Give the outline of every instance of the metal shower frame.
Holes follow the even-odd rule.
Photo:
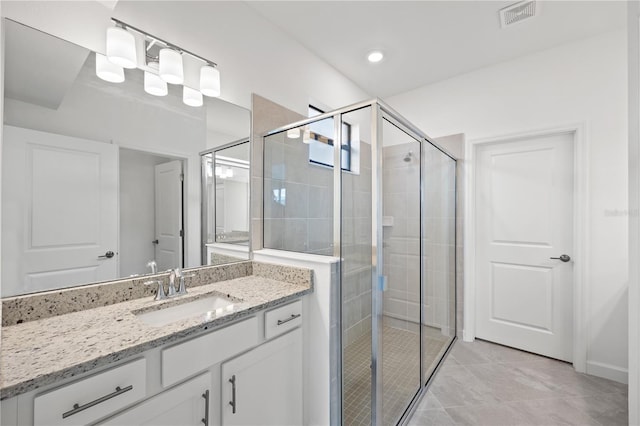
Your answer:
[[[324,113],[277,128],[262,135],[263,138],[330,118],[334,119],[334,165],[341,165],[342,116],[371,106],[372,200],[372,274],[371,285],[372,291],[371,388],[371,425],[379,426],[383,425],[382,400],[382,324],[383,286],[384,282],[382,210],[383,141],[382,128],[384,119],[420,143],[420,276],[421,284],[425,275],[423,256],[425,252],[424,233],[425,229],[424,204],[424,181],[425,143],[430,144],[454,161],[457,169],[457,159],[383,101],[376,98]],[[332,301],[337,307],[339,336],[332,336],[332,358],[337,359],[337,365],[332,365],[331,373],[337,376],[338,389],[332,389],[332,401],[330,418],[332,425],[343,424],[342,412],[343,389],[342,366],[343,361],[342,294],[343,271],[341,266],[340,275],[340,283]],[[342,259],[342,168],[333,166],[333,256]],[[441,366],[444,356],[438,362],[429,378],[423,383],[425,368],[423,364],[424,343],[420,332],[420,387],[405,410],[398,423],[402,425],[406,424],[411,414],[416,408],[421,396],[425,393],[434,374]],[[455,310],[457,299],[456,283],[457,275],[454,271],[453,330],[457,330]],[[420,285],[420,323],[425,321],[423,285]],[[455,333],[444,353],[445,357],[456,340]],[[454,210],[454,217],[457,210],[457,192],[454,173],[454,188],[456,188],[456,204]],[[454,250],[454,262],[457,271],[457,251]],[[454,226],[454,242],[458,240]]]

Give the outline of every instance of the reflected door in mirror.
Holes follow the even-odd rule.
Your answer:
[[[118,274],[117,240],[118,232],[118,206],[117,147],[113,145],[5,125],[2,161],[3,172],[2,235],[2,295],[6,296],[30,292],[71,286],[88,282],[115,279]]]

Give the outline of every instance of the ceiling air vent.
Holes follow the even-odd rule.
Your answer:
[[[501,24],[501,27],[504,28],[534,17],[539,14],[539,6],[535,0],[526,0],[514,4],[500,10],[499,12]]]

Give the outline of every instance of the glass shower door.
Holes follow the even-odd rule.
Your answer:
[[[382,425],[395,425],[421,389],[421,313],[420,309],[421,291],[421,193],[420,189],[421,163],[421,143],[390,117],[382,118],[382,146],[380,150],[382,170],[381,176],[382,232],[382,262],[378,264],[384,277],[381,301],[381,316],[378,320],[379,329],[378,368],[382,369],[381,376],[382,386],[377,389],[381,392],[382,414]]]

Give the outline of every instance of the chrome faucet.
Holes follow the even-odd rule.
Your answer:
[[[187,294],[185,283],[185,278],[196,276],[193,274],[185,275],[180,267],[168,271],[169,273],[169,285],[167,294],[164,291],[163,280],[153,280],[143,283],[146,285],[159,285],[154,300],[158,301],[177,296]],[[179,286],[176,291],[176,277],[179,281]]]
[[[191,274],[185,275],[183,270],[180,268],[176,268],[175,270],[176,276],[179,280],[179,287],[176,294],[178,295],[182,295],[187,294],[187,292],[185,284],[185,278],[190,277],[194,277],[195,275],[196,274]]]
[[[156,274],[157,272],[157,264],[155,260],[150,260],[146,265],[147,267],[151,269],[151,274]]]

